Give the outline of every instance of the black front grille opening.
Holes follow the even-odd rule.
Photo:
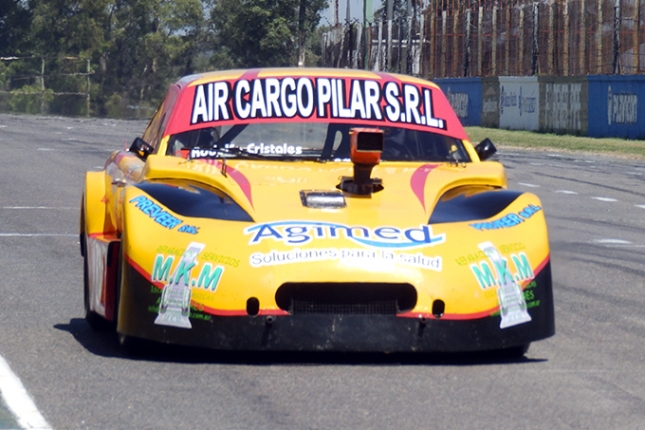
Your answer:
[[[285,283],[278,290],[276,294],[276,302],[281,309],[293,314],[322,314],[363,315],[391,315],[412,310],[416,306],[417,296],[416,288],[409,284],[365,283]]]
[[[432,310],[432,314],[437,318],[441,318],[443,315],[445,311],[445,303],[441,300],[438,299],[433,301]]]
[[[246,307],[247,314],[250,316],[254,316],[258,315],[259,311],[260,304],[258,299],[254,297],[252,297],[247,300]]]

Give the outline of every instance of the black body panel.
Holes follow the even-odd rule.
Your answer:
[[[245,211],[234,201],[230,198],[205,189],[198,186],[193,186],[189,189],[168,184],[148,182],[143,182],[134,185],[138,188],[144,191],[163,205],[167,207],[177,214],[188,217],[206,218],[223,220],[236,221],[252,222],[253,220],[249,214]]]
[[[125,268],[125,280],[121,298],[117,331],[130,336],[162,342],[225,350],[298,351],[395,351],[458,352],[492,350],[520,346],[552,336],[555,332],[553,299],[550,266],[549,262],[535,278],[535,285],[532,290],[539,304],[528,309],[532,321],[500,330],[500,315],[467,320],[427,319],[398,317],[394,315],[344,315],[322,314],[275,316],[260,315],[254,316],[220,316],[208,315],[191,308],[191,330],[154,324],[160,291],[128,264]]]
[[[500,213],[514,201],[523,193],[518,191],[504,190],[492,190],[482,192],[469,196],[461,194],[453,198],[444,200],[440,199],[437,203],[429,221],[430,224],[461,222],[488,219]]]

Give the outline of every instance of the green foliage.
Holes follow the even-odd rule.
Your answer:
[[[89,60],[91,110],[93,114],[115,116],[148,116],[164,95],[169,84],[182,76],[214,68],[296,65],[298,41],[298,9],[302,1],[307,6],[304,27],[308,39],[314,34],[321,12],[328,5],[326,0],[0,0],[0,56],[11,56],[26,52],[18,61],[0,62],[0,91],[15,91],[11,96],[0,97],[0,108],[9,106],[11,110],[37,113],[44,109],[52,114],[87,115],[86,96],[88,89],[87,77]],[[308,42],[307,63],[312,66],[317,59],[316,49]],[[40,98],[40,77],[43,66],[47,91],[45,99]]]
[[[24,1],[16,0],[0,0],[0,56],[16,55],[20,54],[23,46],[25,37],[29,30],[30,18],[31,13]]]
[[[399,22],[402,20],[406,20],[408,16],[408,11],[407,6],[408,0],[392,0],[392,9],[393,13],[392,20],[395,22]],[[381,7],[374,12],[374,20],[379,21],[387,22],[387,0],[382,0]]]
[[[47,89],[42,93],[40,86],[36,84],[31,85],[26,85],[19,89],[13,90],[9,102],[12,111],[33,114],[41,113],[47,109],[47,105],[54,99],[53,91],[51,89]]]
[[[9,70],[4,61],[0,61],[0,91],[6,91],[8,88],[8,83],[10,80]]]
[[[220,49],[219,55],[214,56],[214,65],[218,66],[227,62],[236,67],[256,67],[291,66],[297,64],[298,29],[297,14],[301,0],[219,0],[211,12],[211,20],[213,24],[216,44]],[[306,12],[305,30],[309,35],[313,32],[320,18],[320,13],[327,5],[326,0],[305,0]]]
[[[117,118],[124,118],[124,108],[122,99],[121,95],[115,93],[109,98],[105,104],[106,113],[108,117]]]

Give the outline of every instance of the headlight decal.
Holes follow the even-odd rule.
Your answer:
[[[154,220],[158,224],[169,229],[173,229],[184,222],[182,220],[171,215],[145,196],[141,195],[130,200],[129,203],[134,204],[136,208]]]
[[[205,218],[222,220],[252,222],[251,216],[234,201],[226,196],[196,185],[183,187],[170,184],[153,182],[145,182],[134,185],[143,191],[176,214],[187,217]],[[146,210],[150,211],[151,205],[161,208],[153,202],[146,203],[142,211]],[[138,199],[142,201],[151,200],[144,196],[138,196],[131,200],[131,203]],[[190,230],[186,233],[196,234],[197,230]]]
[[[429,223],[433,224],[485,220],[497,215],[524,193],[519,191],[503,190],[490,190],[467,196],[463,194],[457,196],[446,200],[440,199],[437,203],[430,218]]]
[[[536,213],[543,209],[539,206],[530,204],[517,213],[510,213],[502,217],[489,222],[472,223],[468,225],[480,231],[503,229],[513,227],[522,223],[532,217]]]

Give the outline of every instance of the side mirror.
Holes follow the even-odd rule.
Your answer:
[[[485,138],[474,148],[479,157],[481,161],[488,159],[495,154],[497,150],[493,143],[489,138]]]
[[[149,144],[139,137],[134,139],[134,140],[129,149],[129,151],[134,153],[140,158],[145,161],[149,155],[154,152],[154,148]]]

